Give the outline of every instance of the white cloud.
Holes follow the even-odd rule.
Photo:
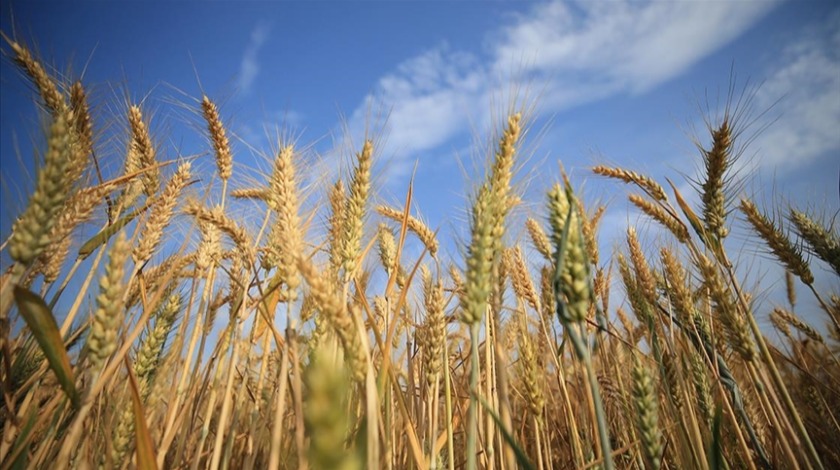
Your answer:
[[[595,82],[608,91],[643,92],[686,71],[692,65],[740,35],[773,7],[775,2],[661,2],[584,2],[566,3],[554,2],[540,5],[512,25],[503,29],[501,43],[496,49],[496,67],[507,68],[523,59],[531,60],[530,71],[553,77],[562,77],[568,86]]]
[[[435,148],[466,132],[473,124],[485,122],[488,103],[507,97],[504,86],[513,75],[523,82],[545,84],[540,93],[541,112],[555,112],[620,93],[641,93],[677,76],[742,33],[775,6],[775,2],[574,2],[553,1],[539,4],[512,19],[511,23],[490,34],[484,59],[470,53],[453,51],[445,45],[434,48],[399,65],[394,72],[380,78],[374,91],[351,116],[351,129],[360,130],[373,102],[388,106],[388,148],[384,151],[400,158],[415,158],[422,152]]]
[[[241,93],[248,93],[259,72],[260,67],[257,56],[260,49],[267,39],[270,29],[268,24],[261,22],[252,30],[250,39],[243,56],[240,66],[238,86]]]
[[[484,85],[484,76],[474,56],[463,53],[453,53],[444,45],[401,63],[395,72],[380,79],[376,88],[376,93],[366,97],[365,103],[354,112],[350,120],[352,126],[360,127],[371,109],[381,105],[386,106],[388,111],[387,130],[387,153],[395,152],[405,155],[413,155],[441,145],[465,129],[467,112],[478,99]]]
[[[755,147],[759,149],[761,167],[790,167],[809,163],[829,152],[840,153],[840,50],[840,13],[832,16],[822,28],[818,28],[814,35],[794,43],[783,51],[781,65],[770,72],[769,77],[758,91],[756,105],[759,110],[766,109],[779,100],[771,112],[771,118],[779,117],[757,140]],[[830,30],[830,35],[820,34]]]

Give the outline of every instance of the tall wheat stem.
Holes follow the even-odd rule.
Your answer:
[[[773,397],[768,396],[765,378],[753,363],[748,363],[747,369],[755,384],[758,397],[765,414],[768,418],[772,427],[778,431],[780,437],[778,440],[782,448],[784,455],[788,460],[788,464],[795,468],[798,466],[789,442],[783,433],[787,432],[793,440],[793,444],[797,446],[801,445],[800,440],[784,414],[779,412],[782,408],[780,403]]]
[[[289,349],[292,366],[293,380],[285,378],[283,380],[292,380],[292,395],[295,407],[295,444],[299,455],[298,469],[303,470],[308,469],[308,462],[305,443],[303,405],[301,381],[300,359],[298,349],[297,328],[296,319],[291,316],[291,309],[290,302],[286,302],[287,321],[288,325],[287,330],[287,345]]]
[[[188,352],[180,372],[172,382],[169,393],[174,399],[169,405],[165,417],[163,430],[158,448],[157,463],[158,467],[162,467],[167,453],[175,437],[175,422],[183,417],[186,413],[179,413],[182,396],[185,391],[186,371],[188,371],[192,352]],[[172,350],[182,352],[184,344],[184,337],[186,333],[190,318],[189,312],[193,309],[196,293],[198,289],[197,277],[193,277],[193,282],[190,283],[190,293],[178,333],[176,342]],[[196,312],[196,324],[200,323],[199,308]]]
[[[777,390],[782,394],[783,401],[793,419],[799,433],[806,445],[810,457],[818,469],[824,469],[820,458],[813,444],[801,418],[792,400],[785,384],[777,368],[764,339],[763,334],[757,324],[753,315],[746,314],[752,332],[758,345],[761,356],[770,371],[771,377]],[[749,308],[739,284],[737,282],[731,263],[726,259],[726,269],[735,291],[742,306],[745,312],[750,312]]]
[[[289,365],[288,348],[283,348],[281,359],[281,367],[278,379],[280,385],[276,395],[275,412],[271,430],[271,443],[269,460],[269,464],[267,468],[272,469],[280,468],[280,459],[282,439],[282,432],[284,428],[283,418],[285,414],[285,397],[287,392],[288,382]],[[278,349],[281,346],[277,345]]]
[[[695,345],[698,352],[704,359],[705,363],[710,369],[714,375],[725,413],[730,420],[740,446],[745,455],[749,455],[751,451],[744,436],[743,431],[737,420],[737,415],[733,409],[732,402],[723,382],[720,371],[718,353],[708,344],[704,344],[697,329],[697,325],[693,325],[694,329],[691,333],[696,340]],[[745,460],[751,470],[755,470],[756,466],[752,459]],[[707,318],[711,318],[711,304],[709,304],[709,311],[706,312]]]
[[[466,449],[467,455],[466,470],[476,470],[476,442],[478,427],[477,412],[478,398],[479,355],[478,340],[480,329],[480,323],[474,321],[470,326],[471,353],[470,357],[471,361],[470,380],[470,397],[468,414],[467,443]]]
[[[609,470],[613,469],[611,444],[609,438],[607,421],[600,393],[600,389],[590,355],[588,350],[582,339],[574,327],[566,329],[575,350],[579,358],[583,362],[592,396],[595,410],[599,438],[602,454],[604,461],[604,469]]]
[[[493,322],[493,315],[488,312],[485,316],[485,355],[484,360],[485,388],[484,395],[493,412],[496,413],[498,408],[496,404],[495,395],[493,390],[495,382],[494,380],[493,351],[495,347],[495,334]],[[482,457],[485,463],[485,469],[494,470],[495,466],[495,439],[494,422],[486,413],[482,413],[479,417],[479,424],[483,418],[486,431],[483,442],[484,452],[482,452]]]
[[[239,356],[240,352],[240,342],[239,338],[243,325],[242,317],[245,311],[248,298],[247,289],[243,289],[241,302],[239,310],[231,320],[231,334],[232,350],[229,369],[227,376],[225,391],[222,402],[222,408],[218,423],[213,453],[210,466],[210,470],[217,470],[220,462],[221,457],[222,445],[231,411],[232,404],[233,384]],[[244,286],[248,286],[248,281],[246,277],[242,277],[241,281]]]
[[[450,375],[449,350],[448,341],[444,341],[443,348],[445,359],[443,364],[444,368],[445,407],[445,418],[447,437],[447,442],[448,470],[454,470],[455,463],[454,442],[453,433],[454,435],[452,420],[453,415],[452,408],[452,384]]]
[[[537,457],[537,466],[538,470],[544,470],[543,453],[542,449],[541,436],[541,432],[540,419],[536,415],[532,417],[532,423],[534,427],[534,438],[536,447]]]
[[[72,325],[85,297],[83,293],[87,292],[96,274],[99,265],[106,250],[100,248],[93,262],[90,270],[87,276],[78,290],[79,294],[75,299],[65,318],[60,330],[62,336],[66,335]]]
[[[116,353],[112,355],[111,360],[105,369],[93,383],[83,399],[80,407],[72,421],[62,444],[55,462],[56,470],[65,470],[71,461],[73,453],[77,450],[77,445],[84,429],[84,423],[92,409],[96,398],[119,368],[121,367],[124,357],[145,328],[147,322],[151,314],[151,309],[143,309],[142,314],[132,330],[126,335],[123,344]],[[161,280],[162,286],[171,281],[174,273],[168,272]],[[161,300],[163,292],[162,290],[154,295],[150,303],[155,304]],[[130,286],[130,282],[126,286]]]
[[[59,298],[66,288],[82,261],[79,257],[74,262],[69,271],[57,289],[52,299],[49,304],[53,309]],[[52,288],[54,284],[50,285],[48,290],[45,291],[42,297],[46,298]]]
[[[437,428],[439,400],[439,388],[440,386],[439,373],[436,373],[433,378],[433,382],[431,387],[432,395],[429,400],[430,416],[429,436],[430,462],[430,470],[437,470],[437,457],[436,446]]]

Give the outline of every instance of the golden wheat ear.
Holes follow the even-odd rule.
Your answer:
[[[408,229],[414,233],[424,244],[432,257],[436,257],[439,246],[435,233],[425,224],[420,220],[414,217],[409,215],[406,221]],[[388,218],[397,222],[402,223],[404,216],[404,212],[384,205],[379,205],[376,209],[378,213],[384,217]]]
[[[206,121],[209,134],[214,151],[219,176],[223,181],[227,181],[232,175],[233,157],[226,131],[221,119],[217,106],[210,98],[204,95],[201,102],[202,113]]]
[[[787,268],[791,272],[802,280],[805,284],[810,285],[815,281],[809,266],[805,261],[801,251],[768,217],[761,213],[753,202],[743,197],[741,201],[740,208],[755,231],[767,244],[773,253]]]
[[[837,234],[837,230],[831,230],[819,223],[806,213],[792,209],[789,215],[789,219],[794,225],[798,234],[807,244],[813,254],[831,266],[836,273],[840,276],[840,238]]]

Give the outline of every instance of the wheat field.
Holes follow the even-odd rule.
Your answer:
[[[0,377],[2,385],[0,468],[260,469],[264,468],[387,469],[840,468],[840,346],[840,295],[816,289],[813,269],[840,275],[840,238],[836,228],[811,211],[782,205],[764,208],[732,189],[731,173],[742,136],[737,101],[707,131],[697,155],[701,173],[695,198],[628,168],[595,166],[587,177],[613,179],[615,189],[667,235],[650,239],[630,225],[624,244],[609,252],[598,244],[599,223],[609,207],[587,203],[566,174],[530,204],[539,208],[520,228],[509,222],[525,213],[514,175],[529,122],[526,108],[514,108],[502,121],[482,178],[469,194],[468,237],[462,241],[463,257],[448,259],[440,244],[453,236],[423,222],[406,187],[402,205],[379,205],[373,162],[380,156],[373,136],[357,145],[351,168],[325,181],[309,178],[305,148],[292,140],[276,142],[265,177],[255,182],[234,159],[226,119],[211,96],[198,96],[185,104],[201,121],[207,154],[163,161],[159,154],[178,155],[150,130],[150,111],[141,103],[122,103],[117,152],[102,152],[101,121],[90,112],[87,84],[51,73],[24,44],[7,38],[5,51],[35,92],[47,126],[32,193],[2,241],[2,292],[0,299]],[[766,252],[787,272],[783,305],[758,308],[724,242],[733,225],[749,229],[755,256]],[[819,304],[819,312],[799,313],[803,295]]]

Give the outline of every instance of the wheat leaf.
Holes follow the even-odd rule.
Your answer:
[[[75,380],[66,349],[53,315],[50,309],[41,297],[22,287],[14,286],[14,298],[20,312],[46,357],[50,367],[55,373],[62,388],[70,399],[75,408],[78,404],[79,397],[75,386]]]

